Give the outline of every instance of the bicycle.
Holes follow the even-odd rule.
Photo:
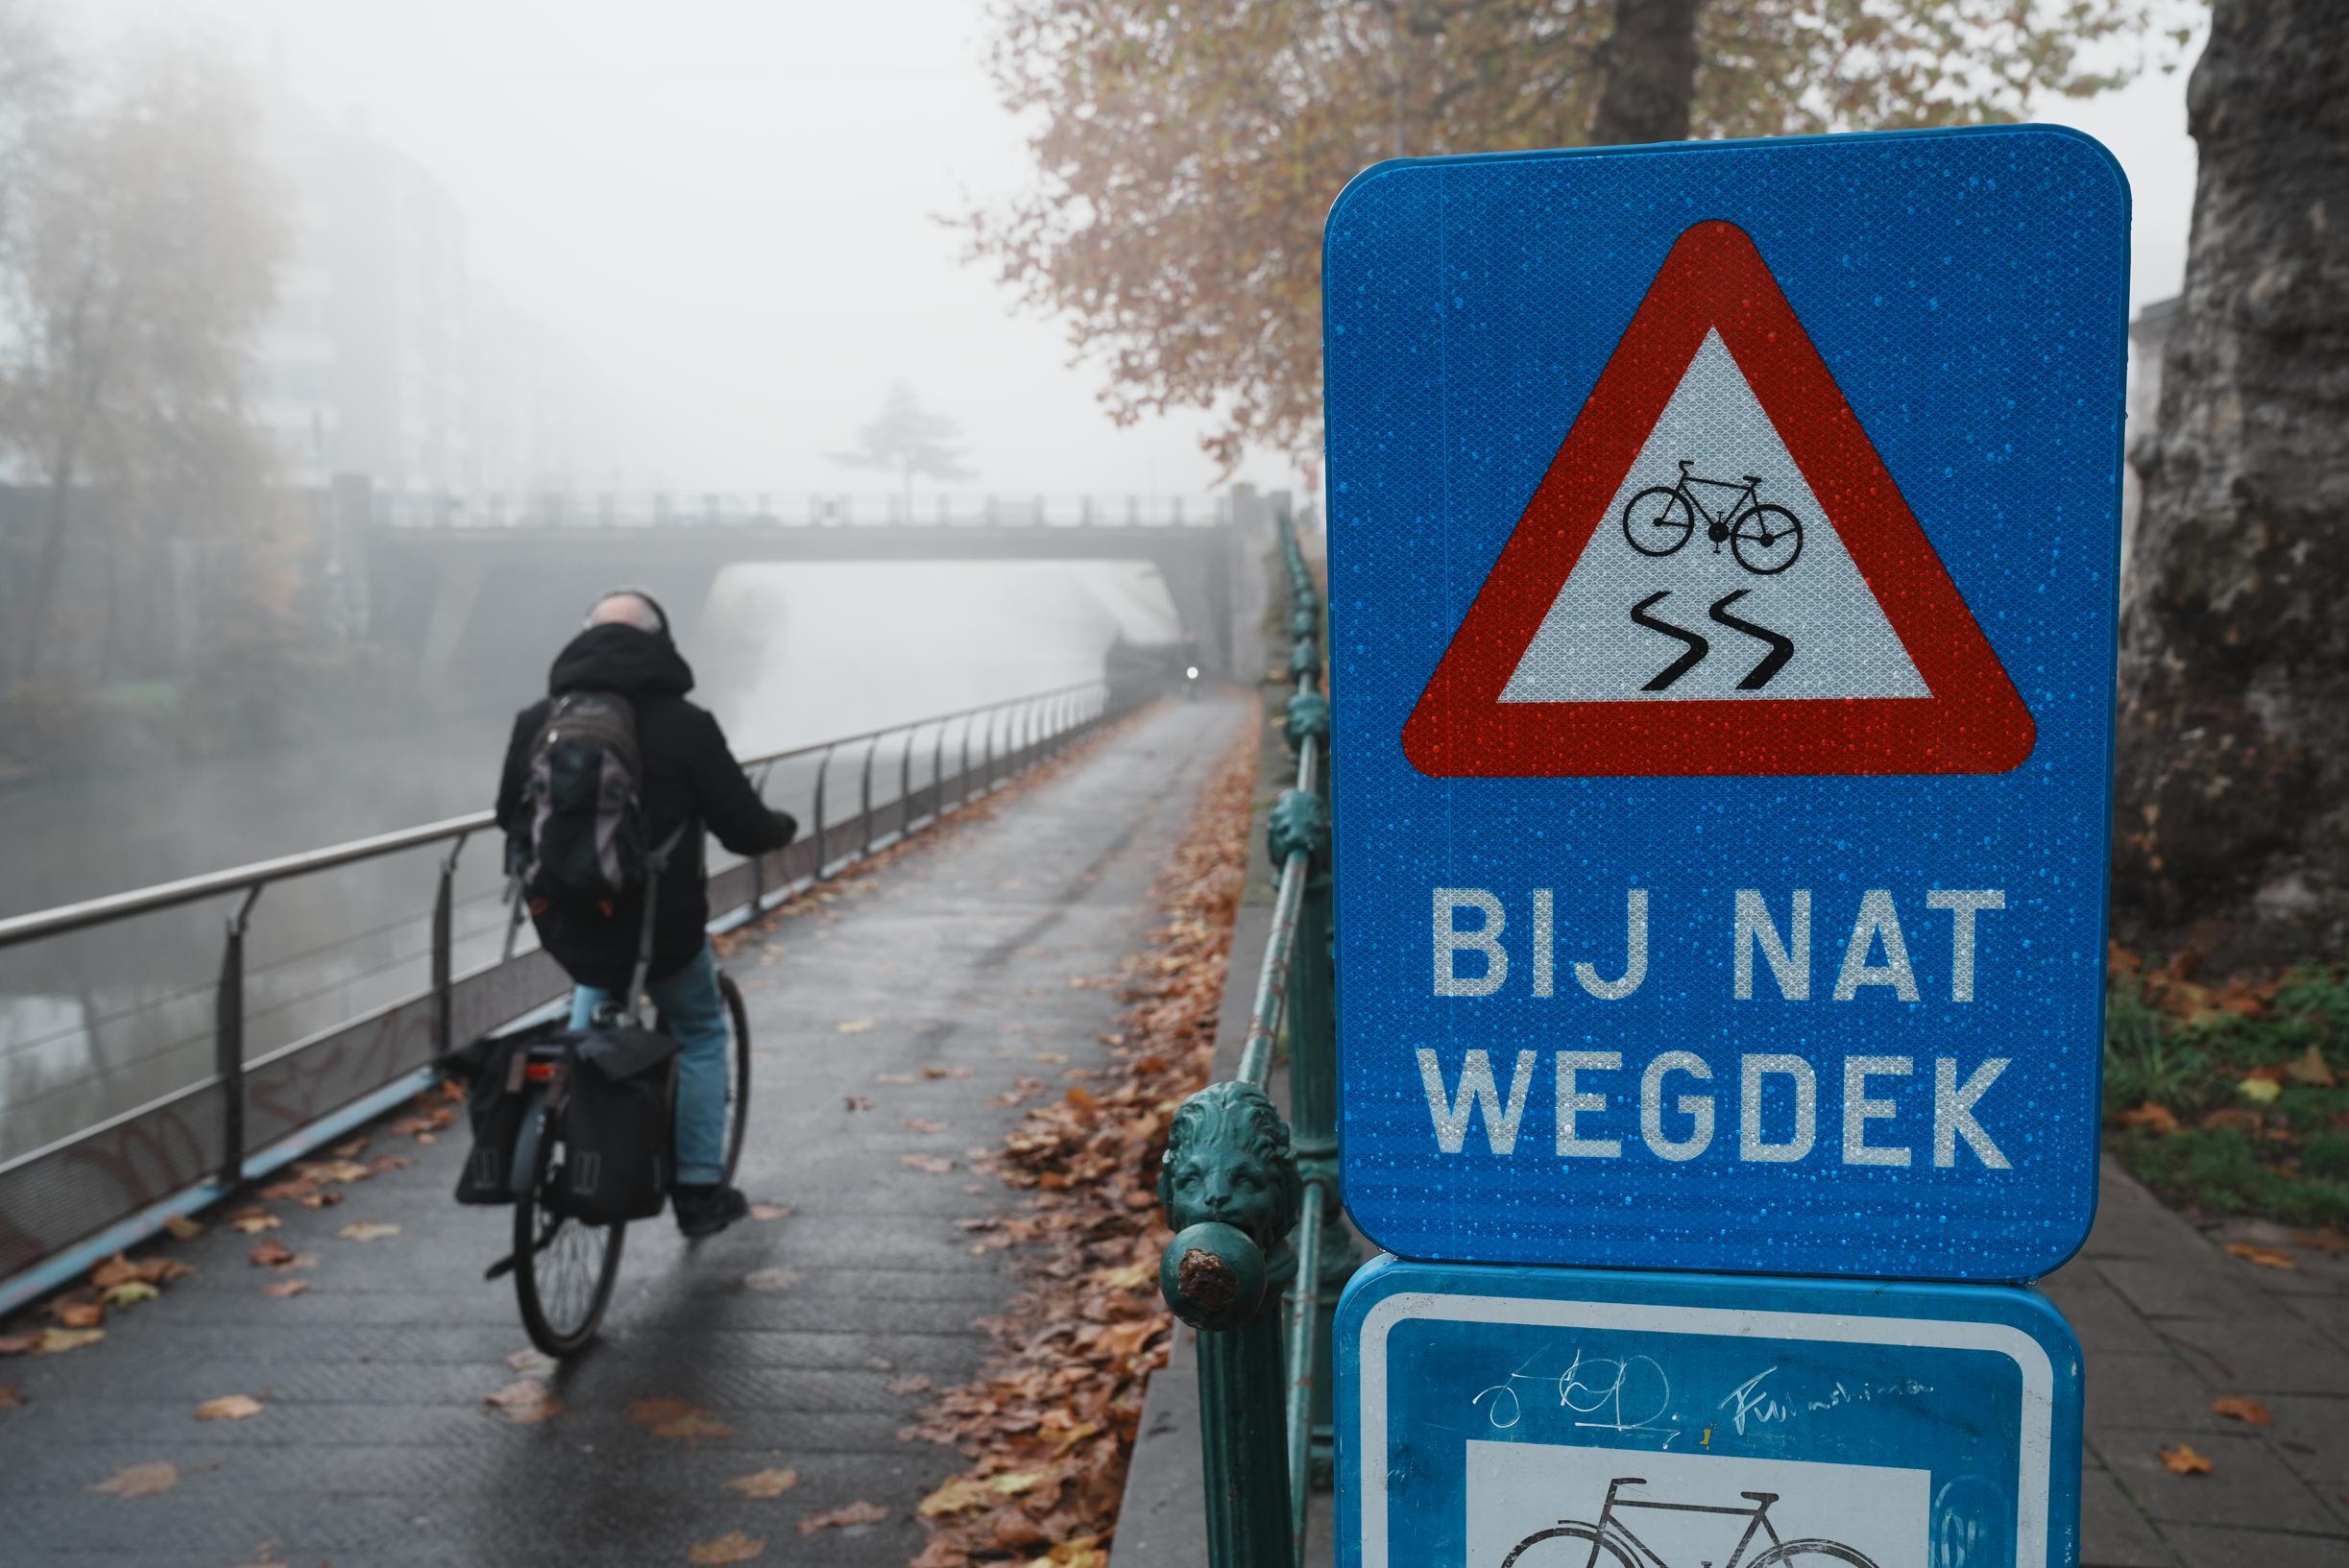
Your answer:
[[[1774,575],[1788,569],[1800,556],[1803,543],[1803,523],[1786,508],[1758,500],[1759,476],[1745,475],[1743,485],[1692,475],[1692,460],[1680,460],[1681,478],[1673,485],[1644,489],[1625,503],[1621,525],[1627,543],[1640,554],[1659,558],[1671,555],[1687,543],[1701,519],[1716,554],[1726,542],[1741,567],[1759,575]],[[1718,514],[1707,509],[1694,492],[1697,485],[1734,492],[1738,498]]]
[[[1502,1561],[1504,1568],[1598,1568],[1603,1551],[1620,1568],[1642,1568],[1642,1558],[1656,1568],[1673,1568],[1663,1557],[1644,1543],[1618,1515],[1620,1509],[1642,1508],[1659,1511],[1726,1515],[1750,1519],[1736,1546],[1720,1568],[1783,1568],[1788,1565],[1837,1563],[1852,1568],[1877,1568],[1873,1559],[1850,1546],[1822,1538],[1780,1539],[1767,1513],[1780,1494],[1748,1491],[1738,1494],[1756,1506],[1747,1508],[1619,1498],[1621,1487],[1645,1485],[1643,1477],[1619,1477],[1611,1480],[1596,1525],[1569,1519],[1524,1538]],[[1530,1550],[1549,1541],[1587,1543],[1586,1555],[1578,1545],[1538,1555],[1530,1563],[1524,1560]],[[1759,1533],[1770,1544],[1748,1562],[1744,1555]]]
[[[568,1044],[554,1041],[528,1048],[522,1072],[529,1091],[511,1166],[514,1187],[512,1253],[490,1269],[488,1278],[513,1272],[521,1315],[532,1345],[558,1359],[574,1354],[593,1339],[615,1289],[627,1224],[589,1224],[564,1214],[552,1198],[563,1190],[565,1092],[573,1064]],[[740,989],[722,970],[716,979],[729,1020],[733,1048],[727,1054],[727,1128],[722,1182],[733,1183],[746,1133],[752,1049],[746,1008]],[[673,1103],[676,1068],[671,1062],[669,1093]]]

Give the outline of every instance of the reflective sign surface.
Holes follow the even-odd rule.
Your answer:
[[[1406,1257],[1985,1279],[2034,1278],[2075,1249],[2094,1211],[2125,320],[2126,187],[2102,148],[2062,130],[2004,129],[1382,164],[1349,185],[1329,219],[1324,262],[1344,1156],[1347,1205],[1366,1233]]]
[[[2035,1293],[2015,1290],[1404,1264],[1389,1259],[1363,1269],[1343,1297],[1337,1320],[1338,1562],[1359,1568],[2045,1568],[2076,1560],[2082,1378],[2078,1343],[2054,1309]]]

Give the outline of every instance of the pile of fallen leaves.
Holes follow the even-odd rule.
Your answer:
[[[994,1163],[1003,1180],[1030,1194],[1017,1212],[969,1222],[975,1253],[1023,1246],[1018,1271],[1029,1284],[1003,1317],[985,1321],[995,1352],[976,1382],[945,1392],[902,1435],[956,1445],[973,1461],[919,1504],[931,1538],[913,1568],[1006,1561],[1072,1568],[1105,1565],[1149,1374],[1165,1363],[1174,1324],[1155,1288],[1163,1232],[1153,1187],[1172,1115],[1183,1098],[1208,1080],[1233,920],[1242,891],[1258,747],[1253,736],[1221,761],[1155,897],[1168,919],[1126,976],[1126,1011],[1110,1036],[1111,1063],[1027,1113]],[[1024,1079],[1011,1096],[1039,1094],[1044,1086]]]

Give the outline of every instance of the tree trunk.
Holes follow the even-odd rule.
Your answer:
[[[2212,973],[2338,956],[2349,927],[2349,51],[2337,0],[2216,0],[2210,42],[2189,84],[2188,115],[2201,159],[2181,311],[2167,352],[2157,429],[2133,447],[2143,484],[2122,645],[2114,891],[2117,936],[2144,948],[2201,953]]]
[[[1615,24],[1599,60],[1605,79],[1589,135],[1593,144],[1634,144],[1686,139],[1700,59],[1695,25],[1704,0],[1614,0]]]

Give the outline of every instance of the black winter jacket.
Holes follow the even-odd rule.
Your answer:
[[[549,697],[574,691],[612,691],[634,704],[642,770],[642,817],[646,845],[657,845],[683,822],[688,826],[658,885],[651,978],[660,979],[686,966],[700,951],[709,915],[704,884],[704,824],[727,849],[743,856],[768,853],[788,844],[797,827],[790,815],[768,808],[748,783],[713,714],[684,698],[693,686],[693,673],[667,638],[618,623],[589,627],[561,651],[549,671]],[[547,906],[532,911],[542,942],[575,981],[613,991],[625,986],[635,958],[642,905],[640,893],[610,908]],[[527,832],[530,816],[525,797],[529,754],[550,704],[543,699],[517,714],[498,786],[496,817],[510,839]]]

